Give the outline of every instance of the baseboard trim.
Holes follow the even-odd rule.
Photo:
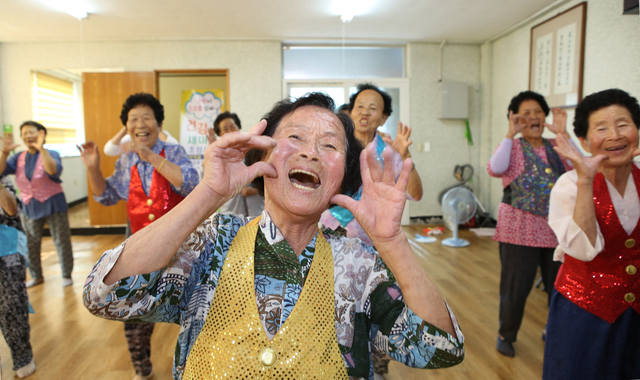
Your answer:
[[[113,227],[90,227],[74,228],[70,228],[71,235],[81,236],[102,235],[125,235],[126,226],[115,226]],[[43,236],[51,236],[49,228],[45,228],[43,232]]]

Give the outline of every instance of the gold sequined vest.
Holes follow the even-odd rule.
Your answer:
[[[206,321],[188,357],[183,380],[202,379],[347,379],[347,373],[337,341],[335,327],[335,310],[333,261],[331,248],[320,232],[317,236],[316,247],[313,262],[300,297],[291,313],[272,340],[268,340],[258,313],[255,291],[254,259],[255,241],[258,229],[257,218],[248,225],[240,228],[229,249]]]

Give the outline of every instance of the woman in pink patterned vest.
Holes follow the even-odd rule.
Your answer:
[[[71,274],[73,267],[73,260],[68,219],[68,206],[61,184],[60,175],[62,171],[62,166],[60,156],[57,152],[48,150],[44,148],[45,139],[47,131],[43,125],[34,121],[25,121],[20,128],[22,138],[28,150],[21,152],[9,157],[11,151],[20,145],[14,143],[12,133],[5,133],[0,154],[0,172],[4,175],[15,174],[15,180],[24,206],[22,218],[28,245],[30,266],[31,280],[27,282],[27,288],[44,282],[40,259],[41,241],[45,223],[48,223],[60,260],[63,287],[72,286]]]

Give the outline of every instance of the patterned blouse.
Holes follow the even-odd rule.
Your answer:
[[[555,234],[548,225],[547,218],[530,213],[516,208],[508,204],[500,202],[498,213],[498,222],[495,234],[493,240],[505,243],[533,247],[556,248],[558,244]],[[524,157],[521,144],[519,139],[514,139],[511,151],[509,165],[508,169],[503,173],[499,175],[492,171],[490,163],[487,166],[488,174],[494,177],[501,177],[504,189],[519,176],[524,171]],[[543,162],[548,163],[545,146],[533,149],[535,153],[539,155]],[[573,168],[563,159],[567,172]],[[549,139],[552,145],[556,146],[555,139]]]
[[[149,195],[154,169],[153,165],[149,162],[141,160],[137,153],[133,152],[129,152],[120,156],[116,162],[114,173],[106,179],[107,183],[107,187],[101,196],[94,195],[94,199],[101,204],[108,206],[117,204],[121,200],[127,201],[129,194],[129,188],[131,173],[131,167],[137,165],[138,172],[140,177],[145,194]],[[167,160],[179,166],[182,172],[183,185],[179,188],[176,188],[170,184],[172,190],[179,195],[186,196],[195,188],[199,181],[198,173],[191,163],[184,148],[180,145],[166,143],[158,139],[156,143],[151,150],[158,155],[164,149]]]
[[[335,291],[335,323],[337,339],[350,378],[373,378],[371,351],[386,352],[393,358],[409,366],[421,368],[442,368],[460,363],[464,356],[464,338],[453,313],[449,310],[458,339],[422,320],[405,305],[401,291],[392,274],[374,250],[359,240],[332,235],[328,229],[323,234],[333,250]],[[175,379],[181,379],[189,353],[203,326],[212,302],[227,252],[240,227],[246,225],[251,219],[236,215],[215,213],[195,230],[183,244],[168,266],[154,273],[127,277],[110,286],[104,284],[103,280],[117,260],[126,243],[103,254],[86,281],[83,296],[84,303],[91,313],[105,318],[133,321],[180,323],[181,329],[175,353],[173,374]],[[289,316],[300,295],[313,260],[316,238],[312,240],[298,258],[265,210],[260,221],[255,246],[255,282],[256,300],[263,326],[269,338],[273,337]]]

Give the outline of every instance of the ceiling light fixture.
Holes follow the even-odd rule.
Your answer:
[[[339,14],[343,23],[347,23],[351,22],[355,15],[361,15],[367,13],[373,6],[376,0],[340,0],[334,4],[334,8],[337,14]]]
[[[345,12],[341,14],[341,19],[343,23],[349,23],[353,19],[354,15],[353,13],[347,13]]]
[[[59,10],[71,15],[79,20],[84,19],[88,17],[87,8],[84,3],[80,0],[57,0],[46,2],[50,5]]]

